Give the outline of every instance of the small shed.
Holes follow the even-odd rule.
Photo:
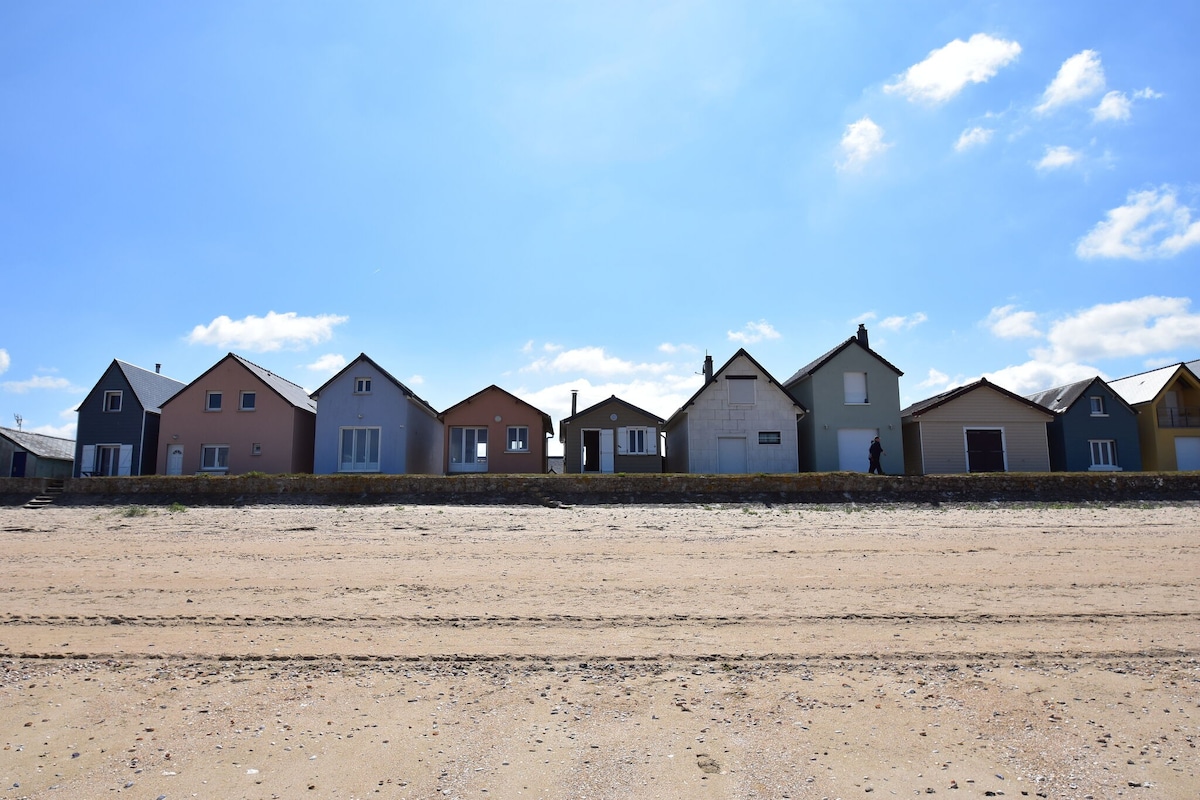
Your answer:
[[[74,460],[75,440],[5,428],[0,428],[0,476],[19,478],[44,478],[59,479],[71,477]]]

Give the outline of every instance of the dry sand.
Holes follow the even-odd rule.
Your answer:
[[[1070,798],[1195,798],[1200,795],[1200,506],[1137,507],[855,506],[349,507],[152,508],[140,516],[124,508],[1,509],[0,798],[842,798],[925,795]]]

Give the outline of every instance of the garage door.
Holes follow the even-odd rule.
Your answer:
[[[867,472],[869,468],[869,447],[875,436],[879,435],[878,429],[838,429],[838,438],[839,469],[843,471]]]
[[[1195,471],[1200,470],[1200,437],[1177,437],[1175,441],[1177,467],[1178,471]]]

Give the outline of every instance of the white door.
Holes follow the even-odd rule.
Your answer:
[[[614,431],[611,429],[600,429],[600,473],[614,473]]]
[[[717,473],[722,474],[746,474],[747,468],[746,437],[718,437],[718,458]]]
[[[1200,470],[1200,437],[1176,437],[1175,443],[1177,470],[1182,471],[1195,471]]]
[[[872,440],[879,435],[878,429],[839,429],[837,433],[839,464],[839,471],[867,472],[869,468],[869,450]]]
[[[166,469],[166,475],[181,475],[183,468],[183,454],[184,450],[182,445],[168,445]]]

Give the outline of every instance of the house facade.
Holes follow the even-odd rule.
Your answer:
[[[495,385],[491,385],[442,412],[440,418],[444,427],[443,461],[447,474],[476,473],[509,474],[543,474],[548,472],[548,440],[553,434],[553,423],[548,414]]]
[[[856,334],[801,369],[784,382],[784,387],[807,411],[798,424],[799,470],[804,471],[844,471],[867,472],[869,465],[868,449],[877,435],[884,450],[880,463],[884,472],[898,474],[904,469],[900,411],[899,378],[904,373],[869,348],[867,328],[860,324]]]
[[[68,439],[0,427],[0,477],[61,479],[71,477],[75,442]]]
[[[1200,470],[1200,378],[1187,364],[1179,363],[1113,381],[1108,385],[1138,412],[1138,428],[1142,468],[1151,471],[1187,471]]]
[[[74,477],[147,475],[156,473],[162,403],[186,386],[183,382],[161,375],[158,370],[151,371],[114,359],[77,409],[78,417],[74,471]]]
[[[310,396],[317,402],[313,472],[317,474],[352,473],[418,474],[441,474],[443,470],[443,426],[434,408],[364,354],[360,355]]]
[[[916,403],[901,411],[901,417],[906,475],[945,474],[976,472],[1045,472],[1050,470],[1047,424],[1053,420],[1053,413],[1041,406],[981,378],[975,382]]]
[[[313,465],[316,403],[303,388],[231,352],[161,405],[160,443],[157,466],[158,474],[171,475],[187,474],[310,473]]]
[[[1138,429],[1138,413],[1100,377],[1096,377],[1029,395],[1028,399],[1050,410],[1055,416],[1046,429],[1052,471],[1105,471],[1140,470],[1142,465]]]
[[[792,473],[798,471],[797,422],[807,411],[768,372],[743,349],[739,350],[715,373],[711,357],[706,357],[704,365],[704,385],[665,422],[668,472],[709,474]]]
[[[577,394],[572,393],[572,414],[559,422],[559,439],[563,446],[563,469],[567,474],[594,473],[661,473],[663,468],[662,434],[665,423],[663,419],[614,396],[581,411],[576,411]]]

